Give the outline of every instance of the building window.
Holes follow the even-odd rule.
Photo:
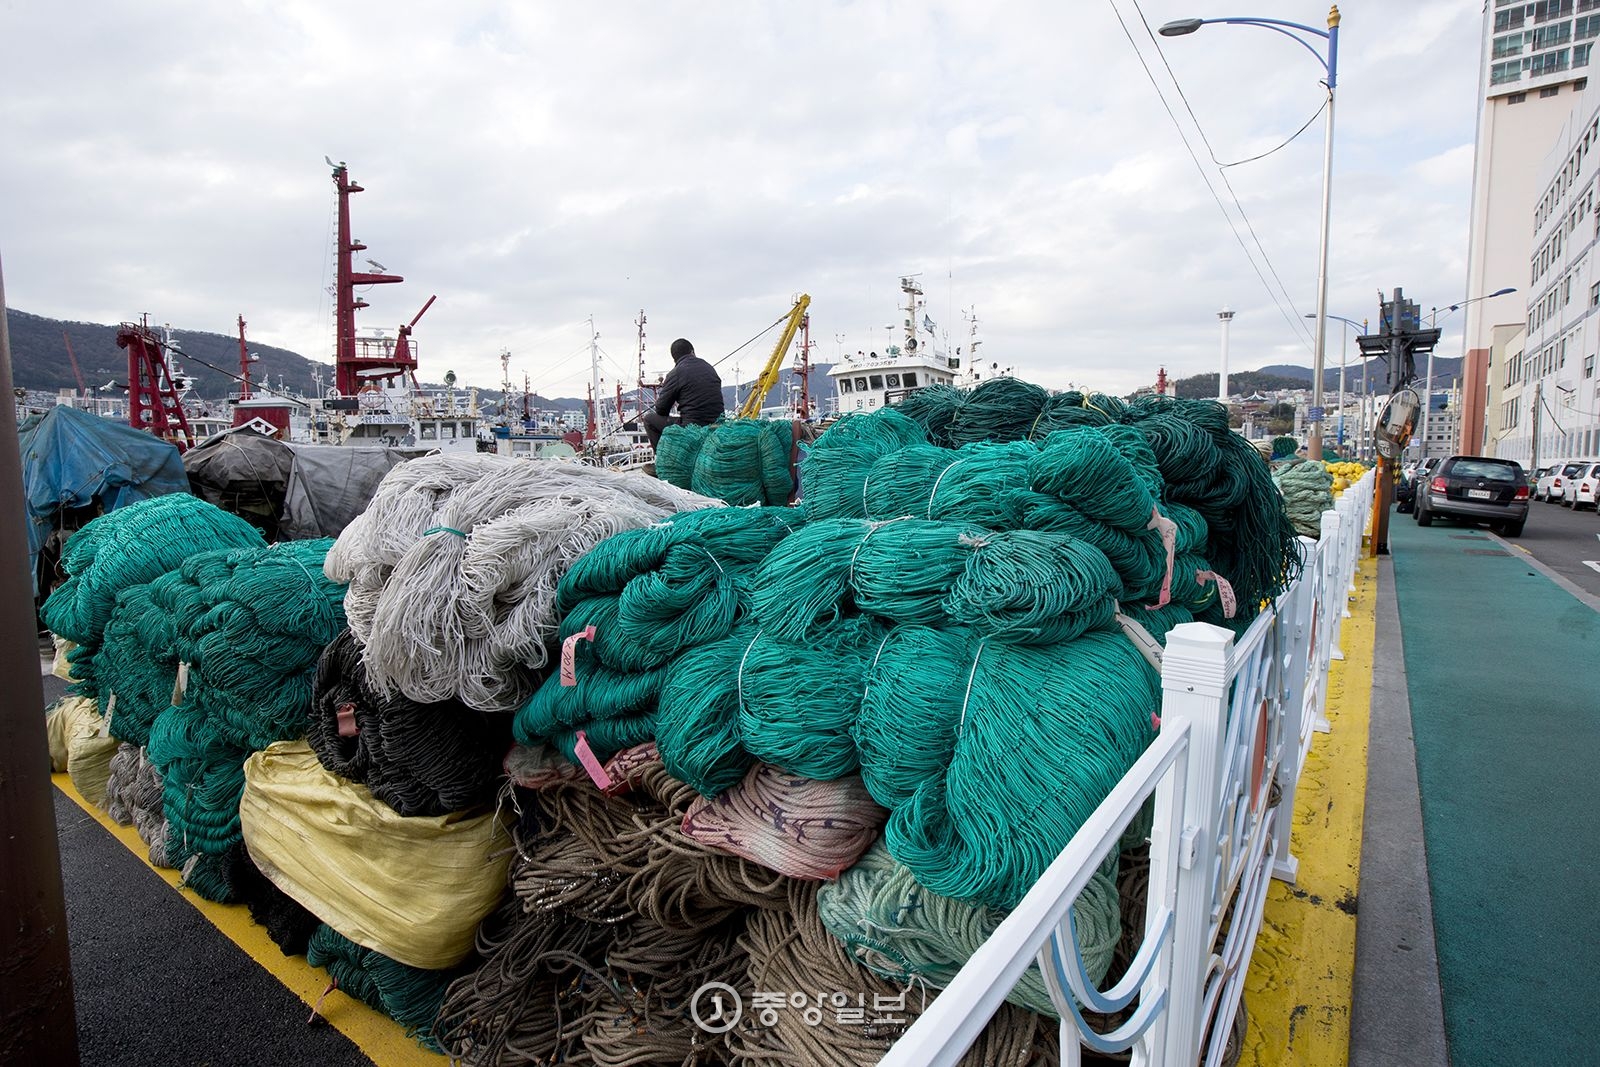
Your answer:
[[[1521,77],[1521,62],[1516,60],[1494,64],[1491,71],[1491,85],[1498,85],[1518,81]],[[1513,104],[1522,102],[1526,94],[1518,93],[1508,98],[1508,102]]]
[[[1600,35],[1600,15],[1592,15],[1578,18],[1574,24],[1574,38],[1581,41]]]
[[[1519,5],[1514,10],[1497,12],[1495,19],[1495,32],[1501,32],[1511,29],[1517,29],[1524,25],[1525,19],[1525,12],[1523,6]]]
[[[1524,34],[1515,33],[1508,36],[1496,38],[1493,47],[1493,57],[1498,60],[1508,56],[1520,55],[1523,45]],[[1586,20],[1579,20],[1581,24]]]
[[[1549,86],[1551,87],[1542,88],[1539,93],[1540,98],[1549,98],[1558,95],[1559,91],[1559,86]]]
[[[1590,354],[1585,359],[1583,367],[1583,376],[1585,379],[1592,378],[1594,373],[1596,358],[1594,354]]]
[[[1590,287],[1590,307],[1595,308],[1600,307],[1600,281]]]
[[[1536,51],[1546,50],[1567,43],[1571,38],[1573,24],[1569,22],[1563,22],[1558,24],[1541,27],[1529,35],[1531,48]]]
[[[1557,51],[1548,52],[1533,56],[1528,67],[1530,76],[1535,77],[1566,70],[1570,62],[1570,49],[1561,49]]]
[[[1573,11],[1573,0],[1538,0],[1531,6],[1535,23],[1541,23],[1571,15]]]

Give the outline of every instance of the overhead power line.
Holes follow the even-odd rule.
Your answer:
[[[1249,232],[1256,249],[1253,253],[1232,214],[1228,209],[1192,144],[1188,133],[1178,117],[1116,4],[1116,0],[1107,0],[1132,50],[1180,138],[1182,144],[1254,271],[1267,294],[1277,308],[1292,333],[1302,339],[1309,352],[1312,346],[1312,340],[1296,312],[1285,308],[1285,299],[1293,309],[1293,302],[1254,229],[1245,210],[1228,182],[1225,174],[1219,173],[1230,198]],[[1215,156],[1205,138],[1204,132],[1196,120],[1195,127],[1215,164]],[[1267,279],[1268,272],[1277,282],[1277,291]],[[1140,18],[1149,34],[1149,28],[1140,10]],[[1173,83],[1182,98],[1182,92],[1174,76]],[[1257,258],[1257,254],[1266,266],[1265,274]]]

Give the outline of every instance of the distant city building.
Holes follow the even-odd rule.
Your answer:
[[[1541,297],[1539,281],[1530,284],[1529,263],[1537,247],[1530,221],[1549,184],[1539,162],[1546,159],[1586,84],[1592,49],[1600,33],[1600,0],[1485,0],[1483,40],[1466,292],[1447,295],[1450,301],[1475,298],[1505,287],[1517,287],[1517,293],[1465,305],[1462,372],[1463,411],[1457,448],[1474,454],[1494,445],[1485,423],[1490,379],[1505,369],[1488,365],[1496,326],[1523,322]],[[1563,183],[1563,210],[1572,206],[1572,186]],[[1549,177],[1565,162],[1565,151],[1549,171]]]
[[[1532,235],[1524,276],[1529,277],[1521,354],[1489,365],[1490,378],[1497,391],[1495,454],[1532,466],[1546,458],[1590,456],[1600,450],[1600,379],[1596,372],[1596,353],[1600,348],[1600,238],[1600,151],[1600,88],[1580,94],[1538,170],[1529,228]],[[1596,10],[1593,34],[1600,31],[1600,0],[1583,5]]]

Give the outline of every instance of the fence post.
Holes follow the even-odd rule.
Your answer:
[[[1187,728],[1189,739],[1180,811],[1170,812],[1177,801],[1168,788],[1158,793],[1156,832],[1152,838],[1151,892],[1161,890],[1175,914],[1168,983],[1171,997],[1155,1062],[1162,1065],[1191,1065],[1197,1062],[1203,1035],[1205,990],[1211,952],[1210,935],[1217,906],[1218,827],[1224,740],[1226,736],[1233,633],[1206,623],[1180,624],[1168,634],[1162,673],[1162,730]],[[1162,795],[1170,797],[1164,813]]]
[[[1340,643],[1341,620],[1345,615],[1344,607],[1348,599],[1344,577],[1344,518],[1336,509],[1322,512],[1320,536],[1324,573],[1323,577],[1324,619],[1327,625],[1331,660],[1343,661],[1344,657]]]

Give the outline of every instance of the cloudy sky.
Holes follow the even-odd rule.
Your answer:
[[[355,234],[405,284],[375,288],[361,325],[394,327],[439,295],[417,330],[425,376],[496,386],[502,348],[545,394],[582,395],[591,315],[600,334],[607,381],[635,374],[635,316],[645,310],[652,370],[680,334],[717,359],[779,318],[797,291],[810,292],[816,357],[882,345],[903,274],[921,272],[935,322],[964,335],[963,309],[975,308],[988,356],[1043,384],[1125,391],[1155,379],[1216,369],[1219,307],[1233,307],[1232,367],[1311,362],[1322,151],[1321,118],[1282,152],[1220,172],[1216,165],[1272,150],[1310,119],[1323,100],[1320,65],[1295,42],[1259,28],[1215,26],[1172,40],[1148,32],[1173,17],[1259,14],[1323,26],[1323,3],[1166,0],[629,3],[177,2],[50,4],[12,0],[0,6],[5,91],[0,96],[0,255],[9,306],[50,317],[113,323],[144,312],[182,328],[229,333],[242,312],[254,339],[331,360],[332,182],[323,156],[345,161],[366,192],[354,198]],[[1463,297],[1481,9],[1464,0],[1350,0],[1342,9],[1329,310],[1357,319],[1373,316],[1378,290],[1401,285],[1426,308]],[[772,340],[728,360],[748,379]],[[1459,315],[1447,320],[1441,354],[1460,354]],[[1158,84],[1199,155],[1203,177],[1157,93]]]

